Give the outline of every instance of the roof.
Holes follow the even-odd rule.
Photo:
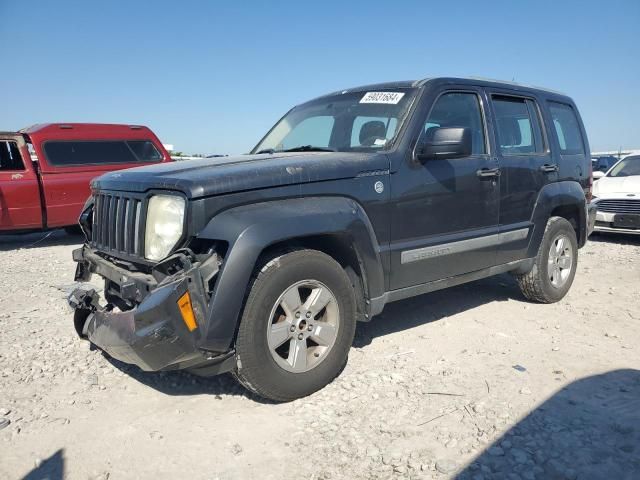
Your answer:
[[[320,97],[336,95],[347,92],[372,91],[380,91],[386,89],[411,88],[417,88],[422,87],[432,82],[437,83],[444,83],[469,84],[500,88],[501,87],[506,87],[517,90],[541,91],[562,96],[566,96],[566,94],[546,88],[536,87],[511,81],[507,81],[475,77],[429,77],[418,80],[395,81],[365,85],[336,91]]]
[[[72,130],[87,133],[99,133],[107,131],[112,132],[128,132],[132,130],[148,130],[147,127],[139,125],[117,124],[95,123],[47,123],[43,124],[36,124],[19,130],[19,133],[33,134],[36,133],[49,133],[62,130]]]
[[[474,82],[478,81],[483,83],[481,84],[495,84],[503,86],[513,87],[517,87],[527,89],[542,91],[554,94],[564,96],[568,96],[565,93],[551,89],[543,87],[536,86],[520,83],[513,81],[507,81],[487,78],[481,77],[469,77],[460,80],[474,81]]]
[[[59,141],[70,140],[153,140],[156,146],[161,145],[160,141],[152,131],[146,126],[121,124],[81,123],[47,123],[45,124],[38,124],[21,129],[16,132],[0,132],[0,135],[8,137],[24,137],[28,135],[31,142],[38,142],[50,140],[59,140]]]

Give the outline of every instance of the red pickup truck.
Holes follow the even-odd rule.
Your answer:
[[[71,123],[38,125],[15,132],[0,132],[0,233],[75,226],[84,203],[90,195],[90,181],[105,172],[155,163],[171,161],[171,157],[154,133],[148,127],[132,125]]]

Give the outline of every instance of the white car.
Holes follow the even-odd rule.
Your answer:
[[[640,235],[640,155],[626,157],[621,160],[605,173],[597,171],[593,172],[594,183],[593,188],[593,198],[592,202],[596,208],[595,231],[606,232],[616,232]]]

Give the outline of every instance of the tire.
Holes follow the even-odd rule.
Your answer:
[[[578,249],[575,231],[570,223],[562,217],[552,217],[548,220],[545,230],[533,267],[527,274],[515,275],[521,291],[528,300],[541,303],[553,303],[562,299],[570,288],[574,279],[577,266]],[[553,244],[555,254],[551,251]],[[558,243],[563,239],[562,244]]]
[[[332,381],[344,367],[354,338],[356,321],[356,304],[353,285],[345,271],[333,258],[321,252],[313,250],[299,250],[278,256],[265,263],[254,278],[245,304],[236,339],[236,368],[234,374],[241,384],[259,396],[275,401],[289,401],[312,394]],[[332,298],[322,307],[327,297]],[[293,306],[300,301],[301,306]]]

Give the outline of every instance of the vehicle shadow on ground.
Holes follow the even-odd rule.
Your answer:
[[[446,318],[491,302],[514,300],[527,301],[522,295],[514,278],[510,275],[504,274],[441,290],[409,299],[388,304],[380,315],[373,318],[371,322],[358,324],[353,346],[361,348],[370,344],[373,338],[380,337]]]
[[[615,233],[610,233],[594,232],[589,236],[588,240],[593,242],[602,243],[613,243],[621,245],[635,245],[640,246],[640,235],[623,234]]]
[[[386,335],[450,316],[492,301],[504,301],[516,298],[524,301],[513,278],[507,275],[495,277],[401,301],[388,305],[382,314],[369,323],[358,324],[353,346],[361,348],[369,344],[373,338]],[[178,396],[207,394],[219,399],[225,396],[244,396],[261,403],[272,403],[250,393],[244,388],[229,373],[209,378],[199,377],[184,371],[154,372],[146,372],[136,367],[119,361],[107,356],[108,361],[117,368],[137,381],[167,395]]]
[[[19,234],[0,234],[0,251],[8,251],[21,249],[40,248],[58,246],[81,245],[84,241],[84,236],[81,234],[69,234],[61,229],[42,232]]]
[[[587,480],[604,479],[629,480],[639,478],[640,466],[640,370],[624,369],[584,378],[568,385],[539,406],[486,449],[455,477],[459,480],[516,478],[523,479],[572,479]]]
[[[223,374],[211,377],[202,377],[183,371],[146,372],[135,366],[124,363],[105,355],[108,361],[114,366],[133,379],[164,394],[174,396],[209,395],[219,400],[229,396],[243,396],[261,403],[273,403],[252,394],[237,382],[230,373]]]
[[[42,461],[39,465],[29,472],[26,476],[22,477],[22,480],[62,480],[64,477],[64,462],[63,449],[59,449],[48,458]]]

